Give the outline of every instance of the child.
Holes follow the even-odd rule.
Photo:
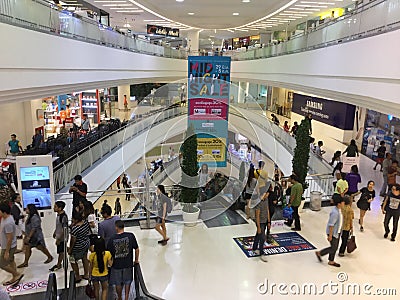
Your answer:
[[[57,240],[56,241],[55,243],[57,247],[58,260],[56,266],[55,264],[52,268],[48,269],[53,272],[62,268],[62,264],[64,256],[64,230],[68,225],[68,218],[64,210],[65,206],[65,202],[61,201],[56,201],[53,210],[57,213],[56,224],[55,230],[53,234],[53,238]]]
[[[95,294],[96,300],[106,300],[108,291],[108,267],[112,266],[113,263],[111,253],[106,250],[105,240],[100,237],[94,241],[94,252],[91,253],[89,257],[90,267],[91,280],[93,284],[95,290]],[[101,284],[102,293],[100,298],[100,286]]]

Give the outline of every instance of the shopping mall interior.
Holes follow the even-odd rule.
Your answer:
[[[307,0],[202,0],[58,0],[0,0],[0,35],[4,41],[0,57],[0,203],[14,207],[15,194],[21,194],[24,219],[14,223],[13,239],[19,234],[15,264],[3,255],[9,248],[6,232],[0,221],[0,299],[89,299],[88,281],[74,271],[70,263],[74,256],[65,255],[64,263],[51,271],[58,253],[54,234],[57,216],[53,209],[56,201],[63,201],[70,224],[76,194],[71,188],[79,174],[87,187],[83,202],[92,202],[96,239],[105,238],[97,229],[106,218],[102,212],[106,205],[124,222],[125,231],[135,235],[141,255],[131,270],[133,281],[125,299],[278,299],[294,295],[298,299],[344,298],[397,299],[400,287],[395,275],[400,254],[395,233],[400,212],[399,201],[387,186],[396,185],[400,170],[393,162],[400,159],[400,66],[398,50],[400,46],[400,0]],[[354,185],[349,182],[350,210],[354,210],[354,218],[347,222],[345,213],[338,213],[339,231],[350,223],[357,247],[353,252],[335,256],[336,268],[325,255],[320,263],[316,251],[330,246],[329,230],[336,207],[338,174],[354,176],[355,165],[361,179]],[[269,228],[260,254],[253,248],[261,217],[260,192],[267,184],[271,188],[267,194]],[[24,232],[31,227],[28,205],[33,205],[38,211],[43,242],[55,260],[44,264],[45,256],[30,239],[34,234]],[[293,174],[302,187],[299,212],[301,228],[288,226]],[[370,208],[362,211],[359,204],[370,181],[374,182]],[[94,299],[119,299],[112,281],[113,266],[109,266],[107,297]],[[386,238],[384,224],[389,210],[393,215],[392,234]],[[71,244],[68,237],[76,224],[64,227],[66,251]],[[163,209],[159,185],[165,186],[168,205]],[[167,234],[163,237],[155,228],[165,220]],[[13,264],[19,267],[15,276],[7,270]],[[26,258],[27,248],[34,248],[28,264]],[[343,239],[344,249],[349,250],[350,241]],[[6,214],[0,209],[0,219],[6,220]],[[79,274],[84,272],[83,264],[79,262]],[[86,208],[79,212],[87,219]]]

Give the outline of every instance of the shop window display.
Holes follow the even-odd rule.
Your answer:
[[[377,150],[379,147],[381,141],[384,141],[387,151],[391,153],[396,159],[400,159],[400,119],[392,116],[384,114],[371,110],[367,110],[365,122],[363,139],[362,148],[362,153],[369,157],[373,159],[377,159]]]

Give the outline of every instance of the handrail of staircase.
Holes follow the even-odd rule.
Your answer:
[[[57,294],[58,290],[57,289],[57,283],[56,274],[54,273],[50,273],[48,279],[47,287],[45,296],[45,300],[57,300],[58,295]]]

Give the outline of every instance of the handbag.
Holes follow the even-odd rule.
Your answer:
[[[293,217],[293,211],[292,207],[290,207],[286,206],[283,210],[283,214],[282,212],[283,218],[291,220]]]
[[[85,291],[85,292],[87,296],[91,299],[94,299],[95,297],[95,291],[93,285],[91,281],[90,280],[86,286]]]
[[[357,247],[355,237],[353,234],[354,233],[351,233],[351,237],[348,239],[347,244],[347,251],[348,253],[352,253]]]

